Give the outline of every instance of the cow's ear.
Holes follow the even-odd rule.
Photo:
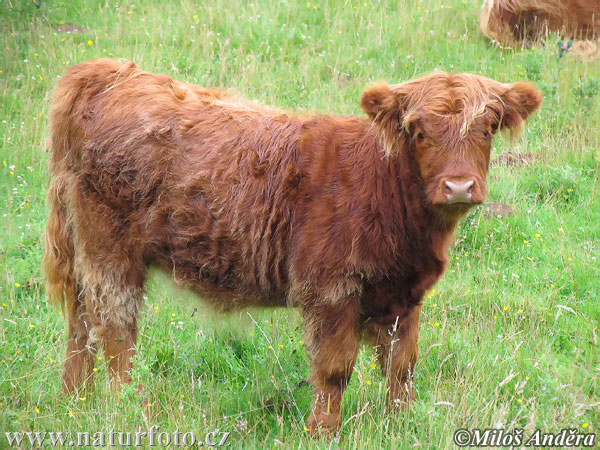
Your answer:
[[[395,109],[398,110],[398,102],[396,96],[388,84],[384,83],[380,83],[369,87],[362,94],[360,101],[360,105],[365,112],[372,120],[376,120],[384,114],[391,112]]]
[[[394,153],[397,146],[397,136],[402,131],[401,127],[402,107],[401,95],[386,84],[377,84],[366,89],[363,93],[360,100],[360,104],[362,108],[371,119],[383,143],[383,150],[387,157]]]
[[[542,101],[542,97],[541,93],[536,87],[529,83],[525,82],[517,82],[512,84],[502,85],[506,88],[500,96],[502,104],[502,110],[499,126],[500,129],[508,130],[513,135],[517,135],[522,128],[523,122],[535,111],[540,108]]]

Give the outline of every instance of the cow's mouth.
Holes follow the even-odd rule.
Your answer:
[[[467,202],[456,202],[454,203],[445,203],[436,205],[438,210],[442,216],[446,217],[447,220],[457,220],[467,213],[470,209],[479,203]]]

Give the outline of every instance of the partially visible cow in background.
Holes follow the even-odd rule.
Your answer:
[[[62,381],[65,392],[76,390],[93,376],[95,346],[102,346],[114,381],[131,382],[129,371],[138,333],[137,322],[149,266],[158,267],[218,309],[229,310],[246,306],[298,306],[302,311],[316,397],[307,425],[312,432],[339,427],[342,395],[352,372],[361,337],[375,345],[388,383],[389,401],[400,407],[413,399],[412,373],[417,357],[418,322],[423,296],[444,273],[456,224],[473,205],[484,202],[492,136],[499,129],[517,133],[526,118],[542,104],[539,90],[527,83],[504,84],[477,75],[437,73],[396,85],[379,84],[366,89],[360,101],[367,117],[288,114],[256,105],[231,94],[175,81],[168,76],[145,73],[131,63],[99,59],[72,67],[60,81],[54,96],[51,117],[51,170],[53,179],[48,196],[50,207],[44,261],[49,296],[63,304],[70,329]]]
[[[600,35],[600,0],[488,0],[484,3],[480,19],[480,27],[485,36],[503,45],[509,46],[521,44],[525,41],[537,39],[544,36],[547,31],[556,32],[567,38],[580,39],[594,39]]]

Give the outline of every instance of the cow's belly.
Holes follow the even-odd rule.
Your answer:
[[[204,231],[197,227],[191,228],[184,227],[179,229],[159,243],[155,242],[147,260],[148,265],[158,267],[173,279],[176,284],[197,294],[203,301],[220,310],[227,311],[249,306],[286,306],[286,296],[287,282],[273,279],[274,274],[261,271],[255,260],[260,257],[260,249],[247,248],[238,241],[226,236],[210,235],[210,230]]]

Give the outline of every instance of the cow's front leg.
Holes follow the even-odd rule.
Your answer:
[[[413,372],[418,354],[418,346],[420,305],[415,305],[402,317],[398,316],[392,322],[378,323],[376,317],[370,318],[364,325],[364,331],[366,336],[375,347],[383,373],[386,378],[388,387],[388,398],[393,406],[403,409],[414,399]]]
[[[333,303],[316,301],[304,305],[303,310],[306,332],[307,349],[310,357],[312,373],[312,380],[315,390],[314,404],[307,423],[308,431],[314,435],[320,430],[325,433],[331,432],[339,427],[341,422],[341,409],[342,395],[350,379],[358,349],[359,329],[359,298],[354,296],[349,296]]]

